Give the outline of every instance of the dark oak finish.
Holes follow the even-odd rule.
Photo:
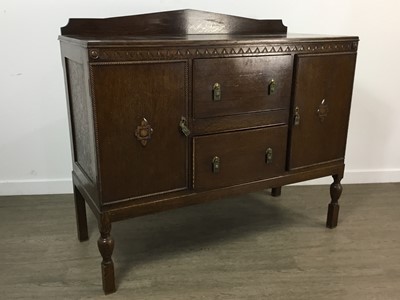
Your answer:
[[[312,55],[300,55],[296,57],[295,70],[296,68],[293,107],[299,109],[300,121],[298,125],[292,126],[290,164],[291,169],[328,161],[344,158],[348,123],[356,58],[356,53],[349,54]]]
[[[194,176],[193,180],[194,184],[194,189],[199,191],[224,187],[258,180],[269,177],[272,177],[283,173],[285,169],[287,125],[260,129],[248,131],[242,131],[204,136],[194,138]],[[212,167],[212,161],[215,156],[220,157],[220,168],[219,172],[213,172]],[[270,162],[266,161],[266,153],[267,149],[272,149],[272,157]]]
[[[177,126],[182,116],[188,119],[187,98],[187,62],[157,62],[156,63],[112,64],[103,64],[91,66],[92,95],[96,108],[97,136],[99,148],[100,178],[102,185],[101,197],[104,203],[126,198],[175,190],[187,189],[188,155],[188,138],[181,133]],[[145,145],[140,142],[135,135],[137,128],[141,126],[144,118],[152,128],[153,132]],[[153,184],[157,177],[157,185]]]
[[[111,227],[111,222],[109,219],[107,214],[103,214],[99,220],[99,226],[100,236],[98,240],[98,248],[100,252],[103,259],[101,263],[103,289],[106,294],[112,293],[116,291],[115,285],[114,264],[112,259],[112,255],[114,247],[114,241],[110,235]]]
[[[75,210],[76,216],[77,232],[79,241],[84,241],[88,240],[88,229],[86,211],[85,200],[78,189],[74,185],[74,194]]]
[[[330,189],[331,202],[328,207],[327,220],[326,226],[329,228],[334,228],[337,226],[338,220],[338,216],[340,205],[339,207],[338,200],[342,193],[342,186],[340,182],[343,176],[342,174],[336,174],[338,175],[333,175],[334,182],[331,184]]]
[[[194,135],[201,135],[222,132],[233,131],[243,129],[249,129],[262,127],[269,126],[275,126],[288,124],[289,110],[279,109],[281,110],[275,110],[264,112],[256,112],[251,114],[251,118],[248,114],[243,114],[208,118],[194,119],[192,125],[192,130]]]
[[[279,55],[275,56],[252,57],[238,58],[223,58],[195,60],[193,67],[193,112],[194,118],[203,118],[238,114],[271,110],[276,109],[289,109],[292,74],[292,59],[291,55]],[[221,99],[218,101],[213,101],[212,92],[212,88],[215,83],[221,84]],[[273,93],[269,93],[269,86],[272,79],[276,83],[276,87]]]
[[[281,196],[281,187],[275,187],[277,188],[272,188],[271,190],[271,194],[273,197],[277,197]]]
[[[287,27],[283,25],[281,20],[257,20],[240,17],[195,10],[186,9],[166,12],[153,13],[133,16],[121,17],[102,19],[70,19],[69,24],[61,29],[62,35],[115,36],[137,36],[160,35],[177,35],[200,34],[277,34],[285,35],[287,31]]]
[[[111,222],[269,188],[273,196],[279,196],[284,185],[325,176],[333,176],[334,182],[331,186],[331,202],[328,209],[327,227],[332,228],[337,225],[339,208],[338,201],[342,189],[340,182],[344,173],[344,156],[358,40],[358,37],[295,36],[287,34],[281,20],[258,20],[191,10],[183,10],[134,16],[103,19],[71,19],[60,37],[69,115],[73,161],[73,177],[78,236],[81,241],[88,239],[85,201],[98,220],[100,234],[98,246],[103,259],[101,265],[104,293],[115,292],[114,264],[112,258],[114,243],[111,233]]]

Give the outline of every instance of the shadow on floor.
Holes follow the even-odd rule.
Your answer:
[[[324,225],[321,221],[281,205],[281,198],[273,198],[265,193],[254,193],[239,197],[223,199],[208,203],[173,210],[114,223],[111,234],[115,240],[115,247],[113,258],[116,264],[116,270],[118,281],[122,281],[136,266],[171,257],[183,255],[189,251],[206,251],[221,244],[228,244],[236,239],[252,236],[260,232],[279,230],[283,228],[295,226],[305,226],[320,227]],[[89,216],[89,224],[91,239],[97,239],[97,228],[94,216]]]

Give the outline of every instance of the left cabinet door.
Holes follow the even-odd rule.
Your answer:
[[[130,63],[107,63],[91,64],[92,99],[94,107],[97,132],[98,158],[102,199],[103,203],[144,196],[187,189],[188,183],[188,138],[181,131],[179,125],[183,117],[188,121],[188,74],[186,61],[178,62]]]

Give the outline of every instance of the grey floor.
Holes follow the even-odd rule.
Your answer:
[[[0,197],[0,222],[2,233],[0,244],[0,299],[230,299],[385,299],[400,299],[400,183],[392,184],[354,185],[345,186],[341,201],[339,227],[331,231],[324,226],[329,194],[327,186],[304,186],[284,187],[281,198],[274,198],[265,193],[256,193],[142,217],[114,224],[112,232],[116,242],[114,254],[118,292],[105,297],[101,291],[100,260],[96,243],[98,234],[94,217],[88,211],[90,241],[82,243],[77,242],[72,195]]]

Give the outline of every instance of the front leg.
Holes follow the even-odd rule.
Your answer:
[[[103,259],[101,263],[103,289],[105,294],[109,294],[116,291],[115,284],[114,265],[112,259],[112,255],[114,247],[114,241],[110,235],[111,227],[111,223],[107,214],[101,214],[99,221],[99,226],[100,236],[98,240],[98,247]]]
[[[328,211],[327,218],[326,227],[331,228],[331,229],[336,227],[338,222],[339,207],[338,200],[340,197],[342,193],[342,186],[340,182],[343,177],[343,175],[333,175],[334,182],[331,184],[330,189],[331,202],[328,207]]]

